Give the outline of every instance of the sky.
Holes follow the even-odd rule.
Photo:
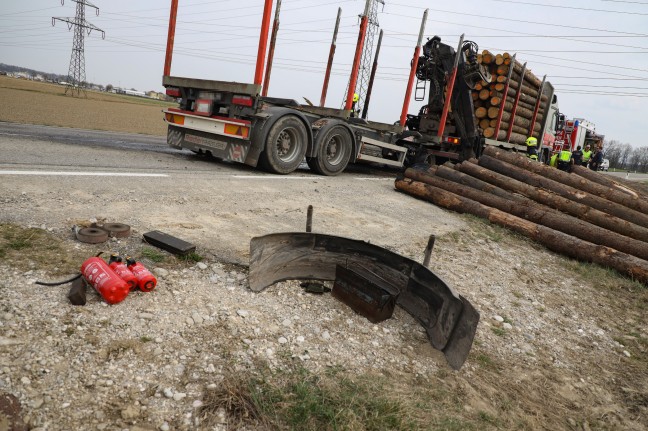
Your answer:
[[[648,0],[550,0],[459,0],[452,2],[413,0],[384,0],[385,5],[378,5],[378,24],[384,33],[369,113],[369,120],[392,124],[400,118],[409,70],[425,8],[429,9],[424,37],[440,36],[443,42],[456,48],[460,35],[495,53],[513,52],[538,77],[546,76],[556,89],[560,110],[569,118],[584,118],[595,124],[597,133],[636,147],[646,146],[648,128]],[[318,104],[338,8],[343,9],[332,74],[327,97],[327,106],[340,109],[348,83],[359,27],[359,17],[365,9],[365,0],[283,0],[275,57],[269,88],[269,96],[292,98],[304,104],[304,97]],[[148,91],[163,91],[162,78],[171,0],[86,0],[99,8],[86,7],[86,20],[106,33],[93,30],[85,40],[85,67],[87,82]],[[175,46],[171,75],[223,81],[253,82],[264,0],[179,0]],[[74,17],[76,3],[70,0],[7,0],[3,0],[0,12],[0,62],[58,74],[68,74],[73,35],[64,22],[58,21],[52,27],[52,17]],[[411,101],[409,113],[417,113],[422,102]]]

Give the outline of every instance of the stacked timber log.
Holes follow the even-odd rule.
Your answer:
[[[542,82],[529,70],[508,53],[494,55],[485,49],[478,57],[478,62],[489,70],[492,77],[491,82],[482,81],[475,86],[472,96],[475,108],[475,114],[484,137],[516,144],[523,145],[528,136],[540,137],[543,118],[549,99],[543,91]]]
[[[603,174],[577,168],[570,174],[530,160],[521,155],[489,147],[479,159],[472,159],[458,164],[433,167],[429,171],[407,170],[403,178],[397,179],[395,185],[398,190],[454,211],[473,214],[527,236],[554,251],[582,261],[593,262],[616,270],[648,285],[648,201],[643,193],[624,183],[620,183],[608,178],[594,178]]]

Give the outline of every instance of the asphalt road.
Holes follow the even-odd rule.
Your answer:
[[[301,231],[305,228],[306,210],[311,203],[315,208],[313,231],[366,240],[398,250],[412,258],[421,257],[430,234],[441,235],[461,228],[465,223],[459,216],[394,190],[395,171],[383,171],[365,166],[354,166],[336,178],[313,175],[306,167],[286,176],[273,175],[239,164],[224,163],[167,147],[163,137],[40,126],[0,123],[0,222],[14,222],[22,225],[43,226],[65,235],[76,222],[95,218],[130,224],[138,232],[160,230],[194,243],[204,252],[208,251],[227,261],[246,263],[248,259],[249,240],[254,236],[278,232]]]

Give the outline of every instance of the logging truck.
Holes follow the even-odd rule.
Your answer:
[[[177,0],[173,0],[163,80],[166,94],[179,100],[179,107],[164,109],[164,118],[168,126],[167,141],[170,146],[208,154],[216,158],[261,167],[273,173],[287,174],[297,169],[305,159],[311,170],[323,175],[335,175],[343,171],[349,163],[367,161],[400,168],[417,163],[437,164],[449,160],[459,161],[479,156],[486,145],[525,151],[524,142],[527,136],[537,136],[544,145],[553,145],[558,104],[551,84],[532,75],[512,57],[502,58],[479,53],[476,43],[461,39],[456,50],[434,36],[421,48],[427,14],[426,10],[411,64],[411,69],[400,121],[392,124],[374,122],[352,116],[352,97],[357,79],[362,43],[357,44],[345,109],[337,109],[301,104],[291,99],[264,96],[262,88],[271,3],[266,1],[254,83],[228,82],[170,76]],[[407,115],[415,76],[417,80],[415,98],[422,101],[429,84],[427,102],[416,115]],[[359,40],[363,40],[366,25],[361,25]],[[361,20],[366,24],[369,0]],[[491,73],[491,63],[500,67]],[[487,94],[488,107],[481,94]]]

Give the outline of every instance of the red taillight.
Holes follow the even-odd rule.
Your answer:
[[[207,116],[211,116],[212,112],[213,101],[210,99],[196,99],[194,107],[194,112],[199,115]]]
[[[170,96],[171,97],[181,97],[181,93],[179,88],[169,87],[170,88],[166,88],[166,95]]]
[[[460,143],[460,139],[456,137],[448,137],[447,141],[451,144],[456,145],[458,145]]]
[[[253,104],[253,99],[251,96],[245,95],[233,95],[232,102],[233,104],[247,106],[251,107]]]

